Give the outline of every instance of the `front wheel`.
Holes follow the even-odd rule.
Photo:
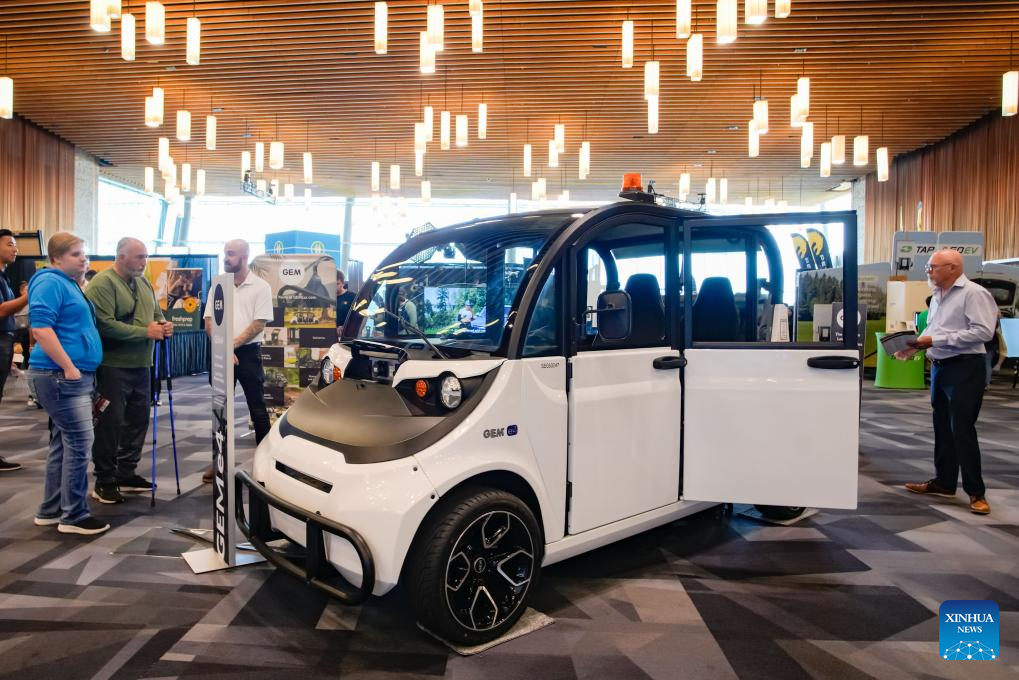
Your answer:
[[[444,502],[418,536],[413,554],[405,570],[404,581],[411,605],[418,619],[426,628],[448,641],[463,645],[477,645],[499,638],[514,625],[526,608],[527,601],[539,574],[543,551],[542,533],[533,512],[522,500],[510,493],[495,489],[475,489],[455,496]]]
[[[755,505],[755,507],[765,518],[778,521],[784,521],[794,519],[798,517],[804,513],[806,508],[798,506],[782,506],[760,505]]]

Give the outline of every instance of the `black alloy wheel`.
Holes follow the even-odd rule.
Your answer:
[[[533,513],[527,505],[514,495],[496,489],[476,490],[451,499],[435,513],[432,523],[420,534],[413,558],[408,562],[405,580],[411,601],[419,620],[426,628],[454,644],[476,645],[498,638],[511,628],[526,609],[526,604],[540,570],[543,544],[539,527]]]
[[[806,508],[799,506],[783,506],[761,505],[755,505],[755,507],[765,518],[777,521],[784,521],[797,518],[805,512]]]

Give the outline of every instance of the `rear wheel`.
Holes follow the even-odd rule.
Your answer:
[[[405,570],[404,581],[412,607],[418,619],[426,628],[451,642],[464,645],[478,645],[498,638],[511,628],[523,613],[539,573],[542,556],[543,538],[535,516],[527,504],[512,494],[498,489],[474,489],[449,499],[423,528],[416,542],[414,553]]]
[[[767,519],[782,521],[796,518],[803,514],[806,508],[797,506],[782,506],[760,505],[755,505],[755,508]]]

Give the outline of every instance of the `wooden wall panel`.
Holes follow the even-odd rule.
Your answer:
[[[0,227],[23,231],[41,230],[48,235],[56,231],[74,229],[74,146],[33,125],[16,119],[0,121]]]
[[[938,143],[894,159],[888,182],[878,183],[874,172],[867,176],[866,193],[866,231],[864,263],[889,260],[893,234],[898,230],[914,231],[919,228],[933,231],[983,231],[986,236],[986,260],[1019,256],[1019,117],[1004,118],[997,114],[992,114]]]

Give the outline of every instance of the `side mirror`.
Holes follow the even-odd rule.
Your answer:
[[[626,340],[631,334],[632,315],[630,295],[623,290],[603,291],[597,298],[597,308],[587,312],[597,314],[598,331],[600,336],[605,340],[618,341]]]

